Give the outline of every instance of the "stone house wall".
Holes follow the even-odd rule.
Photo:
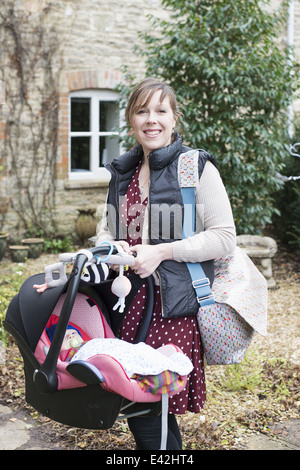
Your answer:
[[[33,222],[35,216],[31,207],[33,200],[39,201],[40,209],[37,215],[42,222],[46,210],[53,204],[55,208],[52,217],[57,222],[57,235],[74,234],[74,224],[79,208],[94,208],[100,220],[108,185],[107,178],[69,180],[69,93],[80,90],[113,90],[121,79],[121,70],[124,65],[143,77],[143,61],[134,52],[133,47],[139,43],[138,31],[148,31],[151,25],[147,18],[147,14],[167,15],[161,6],[161,0],[153,0],[150,4],[136,0],[88,0],[62,0],[17,0],[13,2],[17,18],[28,21],[28,36],[31,50],[22,57],[30,75],[30,56],[32,61],[32,78],[22,98],[8,103],[5,99],[5,92],[10,94],[19,87],[22,70],[11,66],[17,48],[12,44],[7,44],[0,55],[2,69],[0,95],[2,102],[0,109],[0,230],[8,230],[12,239],[22,238],[28,224],[22,216],[27,210]],[[295,34],[296,56],[300,60],[300,0],[295,0]],[[48,50],[49,54],[36,59],[40,44],[40,50]],[[49,93],[41,103],[41,96],[49,85],[53,93]],[[20,126],[7,127],[14,118]],[[39,37],[39,22],[45,33]],[[38,135],[43,132],[43,142],[38,142]],[[0,9],[9,4],[9,0],[4,0]],[[294,104],[300,111],[300,99]],[[275,7],[281,0],[274,0]],[[53,131],[58,133],[53,140]],[[11,158],[12,153],[16,156],[15,160]],[[6,138],[9,130],[10,140]],[[53,158],[55,169],[51,163]]]
[[[148,31],[150,24],[146,15],[161,10],[161,0],[152,0],[151,5],[135,0],[110,0],[91,0],[87,1],[69,0],[60,1],[42,0],[15,0],[14,10],[17,17],[29,22],[33,30],[45,7],[49,9],[43,17],[43,26],[50,43],[52,39],[54,53],[51,58],[52,75],[56,81],[58,116],[56,159],[55,210],[53,216],[57,223],[57,233],[61,235],[74,234],[74,222],[77,216],[77,209],[82,207],[99,209],[96,215],[100,216],[108,185],[107,180],[68,181],[69,155],[69,92],[85,89],[113,90],[121,79],[121,70],[124,65],[143,77],[143,62],[133,51],[134,45],[139,43],[138,31]],[[0,212],[0,230],[8,230],[10,234],[15,233],[16,238],[21,238],[26,227],[20,218],[21,210],[27,210],[28,206],[18,206],[17,200],[20,196],[20,191],[24,192],[24,199],[28,194],[28,187],[22,188],[21,179],[32,178],[31,187],[35,186],[35,197],[39,198],[38,189],[41,184],[46,184],[45,174],[43,181],[40,176],[33,179],[32,175],[36,170],[29,161],[33,159],[30,141],[32,134],[28,129],[31,125],[30,116],[26,117],[26,111],[20,107],[23,116],[19,121],[19,132],[23,133],[14,152],[18,155],[17,162],[11,162],[3,146],[7,125],[13,112],[4,97],[0,111],[0,142],[2,148],[0,166],[0,207],[3,200]],[[36,85],[28,87],[31,108],[40,101],[38,95],[45,85],[41,64],[37,64],[33,80]],[[4,51],[1,59],[6,67],[6,73],[0,77],[5,85],[4,95],[18,86],[18,79]],[[11,208],[5,213],[5,203],[8,194]],[[13,46],[6,50],[11,57],[14,52]],[[44,155],[39,154],[36,159],[39,164]],[[49,205],[54,199],[45,201]],[[45,41],[44,48],[50,47]],[[20,148],[22,142],[24,153]],[[36,109],[37,117],[40,111]]]

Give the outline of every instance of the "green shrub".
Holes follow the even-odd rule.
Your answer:
[[[68,236],[63,238],[59,238],[45,239],[44,247],[44,251],[46,252],[50,252],[54,254],[57,254],[65,252],[69,252],[73,251],[74,246],[73,245],[73,240],[71,236]]]
[[[300,158],[288,154],[285,160],[284,167],[281,172],[284,177],[295,177],[295,179],[290,179],[285,182],[283,186],[274,196],[276,205],[281,214],[273,216],[273,225],[275,234],[281,242],[289,248],[300,254],[300,180],[298,176],[300,177]],[[296,120],[295,133],[292,143],[300,143],[300,119]],[[296,149],[300,154],[300,145],[296,147]]]
[[[165,80],[173,86],[182,109],[183,119],[181,123],[185,143],[194,148],[204,148],[216,157],[221,175],[226,186],[232,205],[238,233],[261,233],[266,225],[271,223],[272,215],[277,212],[273,193],[279,190],[281,183],[276,176],[276,172],[281,171],[287,151],[288,138],[286,109],[291,99],[292,80],[291,75],[292,64],[287,60],[289,51],[281,49],[277,37],[286,26],[286,2],[282,2],[281,11],[277,14],[269,8],[270,0],[222,0],[215,2],[208,0],[162,0],[168,14],[168,20],[152,18],[153,27],[150,34],[139,34],[144,43],[137,52],[146,58],[146,76],[152,76]],[[298,69],[294,69],[294,80],[298,79]]]
[[[0,297],[0,341],[6,342],[7,336],[3,326],[3,321],[5,317],[8,306],[11,299],[11,292],[10,290],[6,288],[4,290],[1,286]]]
[[[19,265],[16,271],[13,275],[3,276],[0,281],[0,341],[7,342],[7,334],[3,326],[3,321],[5,318],[8,306],[13,297],[19,292],[21,286],[25,279],[25,275],[22,271]]]

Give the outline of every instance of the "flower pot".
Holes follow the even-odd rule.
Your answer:
[[[84,246],[86,245],[89,238],[96,234],[97,221],[95,215],[95,209],[78,209],[79,214],[75,222],[75,230],[80,240],[80,243]]]
[[[14,262],[21,263],[25,262],[28,257],[29,247],[30,246],[22,245],[12,245],[10,246],[9,247],[10,251],[12,260]]]
[[[0,232],[0,262],[2,259],[7,246],[7,243],[8,233]]]
[[[22,244],[27,245],[29,248],[28,254],[28,258],[33,258],[35,259],[39,257],[42,251],[44,243],[44,240],[40,238],[27,238],[29,239],[24,239],[22,240]]]

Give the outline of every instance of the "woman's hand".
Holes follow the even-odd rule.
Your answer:
[[[158,245],[136,245],[131,248],[131,252],[136,252],[137,254],[133,270],[142,278],[145,278],[153,274],[162,261],[169,259],[173,259],[173,254],[172,250],[171,243],[163,243]]]
[[[122,247],[125,253],[131,254],[131,252],[129,244],[124,240],[121,240],[113,242],[113,245],[118,246],[118,245]]]
[[[126,241],[122,240],[118,241],[113,242],[113,245],[118,246],[118,245],[122,247],[125,253],[130,254],[132,254],[132,252],[129,245]],[[110,268],[118,272],[120,268],[120,266],[118,265],[110,265]],[[109,259],[108,262],[109,264]]]

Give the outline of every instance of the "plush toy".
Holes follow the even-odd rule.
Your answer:
[[[114,307],[114,311],[119,308],[119,312],[122,313],[125,307],[125,298],[131,290],[131,282],[124,274],[125,263],[134,264],[134,257],[126,255],[121,246],[118,246],[118,255],[111,255],[112,247],[108,256],[104,259],[100,259],[96,256],[95,258],[88,250],[81,250],[76,254],[71,253],[61,254],[60,256],[61,262],[45,267],[45,283],[41,285],[35,285],[33,286],[38,293],[43,293],[47,288],[62,285],[67,282],[67,277],[65,269],[66,262],[72,262],[78,253],[83,253],[87,255],[89,260],[86,264],[81,277],[81,281],[98,283],[106,279],[109,271],[108,264],[112,265],[115,263],[119,265],[119,276],[112,282],[111,292],[120,298]],[[58,279],[53,279],[53,274],[58,271],[59,275]],[[109,263],[105,263],[105,261],[109,261]],[[123,260],[124,264],[121,264]]]
[[[116,310],[119,306],[119,313],[123,313],[125,306],[125,298],[129,293],[131,289],[131,283],[129,279],[125,276],[124,275],[124,266],[120,265],[119,275],[113,282],[111,288],[112,293],[116,295],[119,299],[118,301],[113,308],[113,310]]]

